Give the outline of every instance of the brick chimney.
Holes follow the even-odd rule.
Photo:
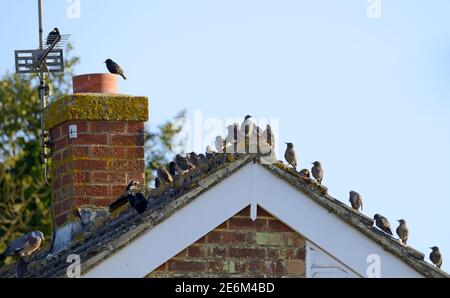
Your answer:
[[[148,98],[116,94],[117,86],[116,76],[109,74],[92,74],[74,77],[74,94],[61,97],[48,106],[45,113],[45,120],[46,128],[51,134],[52,150],[51,154],[52,160],[51,176],[52,180],[52,204],[57,228],[62,227],[68,223],[76,220],[78,207],[105,207],[123,194],[126,186],[132,179],[144,183],[144,124],[148,119]]]

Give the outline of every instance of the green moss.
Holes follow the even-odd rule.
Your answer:
[[[148,97],[141,97],[125,95],[85,93],[82,94],[67,95],[58,99],[47,107],[45,114],[45,127],[48,130],[68,121],[88,120],[133,121],[148,122]]]

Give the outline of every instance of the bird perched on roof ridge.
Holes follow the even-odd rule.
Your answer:
[[[110,59],[108,59],[103,63],[106,63],[107,69],[108,69],[110,73],[120,75],[125,80],[127,80],[127,78],[124,74],[124,72],[123,70],[117,63]]]
[[[180,169],[184,171],[188,171],[194,168],[195,168],[195,166],[191,164],[188,158],[186,157],[181,157],[183,156],[179,155],[180,154],[176,155],[175,160],[176,164]]]
[[[159,180],[161,184],[166,184],[173,183],[173,178],[164,166],[159,166],[157,170],[157,177]]]
[[[393,235],[392,231],[391,230],[391,226],[387,218],[384,217],[379,214],[375,214],[374,219],[377,227],[383,231],[388,234]]]
[[[147,208],[148,202],[144,195],[141,193],[139,192],[135,194],[129,193],[128,194],[128,199],[130,204],[132,208],[136,210],[138,214],[141,214],[145,212]]]
[[[199,157],[195,152],[191,152],[191,153],[187,155],[187,157],[189,161],[192,165],[197,166],[199,158]]]
[[[300,176],[304,178],[310,179],[310,171],[307,169],[302,169],[300,172]]]
[[[350,202],[353,209],[357,211],[359,211],[359,209],[363,210],[363,201],[361,196],[358,192],[354,191],[350,191],[350,197],[349,202]]]
[[[285,158],[289,165],[291,165],[296,171],[297,163],[297,159],[296,154],[293,143],[286,143],[287,147],[285,154]]]
[[[438,247],[434,246],[429,248],[433,250],[432,251],[430,255],[430,259],[433,264],[438,268],[440,269],[442,265],[442,256],[440,252]]]
[[[176,175],[183,175],[187,173],[188,172],[187,170],[183,170],[178,166],[176,162],[173,161],[169,163],[169,172],[172,177],[174,177]]]
[[[155,188],[157,189],[161,187],[162,183],[159,177],[156,177],[155,180]]]
[[[313,176],[319,184],[322,184],[323,176],[323,170],[322,166],[320,162],[316,161],[317,162],[311,163],[314,165],[311,172]]]
[[[2,260],[9,256],[13,256],[18,255],[22,257],[30,256],[37,251],[40,247],[45,238],[43,233],[39,231],[33,231],[25,235],[12,241],[8,246],[6,250],[0,255],[0,260]]]
[[[398,219],[399,225],[396,230],[396,232],[400,239],[402,243],[406,245],[407,243],[408,238],[409,234],[409,231],[407,227],[406,222],[404,219],[400,219],[399,221]]]
[[[47,47],[48,46],[52,45],[55,41],[61,39],[61,36],[58,28],[54,28],[48,35],[46,43]]]

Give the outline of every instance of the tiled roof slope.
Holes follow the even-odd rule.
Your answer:
[[[212,161],[212,167],[209,173],[197,176],[189,182],[184,193],[174,194],[173,188],[168,188],[161,190],[149,190],[150,196],[149,206],[145,213],[137,215],[130,207],[120,213],[115,211],[108,218],[98,221],[83,238],[76,242],[69,248],[53,256],[46,258],[46,252],[39,253],[29,260],[28,271],[21,277],[65,277],[67,268],[70,264],[66,262],[68,256],[72,254],[80,254],[82,265],[82,272],[88,271],[128,244],[142,235],[188,204],[197,197],[225,179],[249,163],[259,161],[258,155],[250,154],[243,155],[217,154]],[[338,200],[328,195],[326,187],[316,184],[313,180],[302,176],[288,168],[280,162],[273,165],[263,165],[264,168],[293,186],[324,208],[335,214],[344,221],[380,245],[387,251],[401,259],[407,264],[425,277],[446,278],[450,277],[447,273],[432,266],[424,260],[425,255],[412,248],[402,245],[395,239],[374,227],[372,219],[352,209]],[[0,270],[0,277],[16,277],[16,266],[12,265]]]

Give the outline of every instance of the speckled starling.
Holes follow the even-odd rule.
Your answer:
[[[363,203],[362,198],[360,194],[354,191],[350,191],[350,197],[349,201],[351,205],[354,210],[359,211],[359,209],[363,210]]]
[[[110,73],[115,74],[122,76],[124,80],[127,80],[127,78],[124,74],[124,72],[120,66],[112,60],[111,59],[107,59],[105,62],[108,70],[109,70]]]
[[[406,222],[404,219],[400,219],[399,221],[398,219],[399,225],[396,230],[396,232],[399,238],[402,242],[403,244],[407,244],[408,237],[409,235],[409,231],[407,227]]]
[[[430,255],[430,259],[433,264],[438,268],[441,268],[443,260],[442,261],[442,256],[440,252],[438,247],[434,246],[435,247],[431,247],[432,251]]]
[[[392,231],[391,230],[391,226],[387,218],[384,217],[378,214],[377,213],[374,217],[375,223],[377,227],[388,234],[393,235]]]
[[[313,163],[314,167],[313,167],[311,172],[313,176],[319,184],[322,184],[323,176],[323,170],[322,166],[320,162],[317,161]]]
[[[289,165],[291,165],[296,171],[297,164],[297,160],[296,153],[294,147],[295,146],[291,143],[286,143],[287,147],[285,154],[285,158]]]

